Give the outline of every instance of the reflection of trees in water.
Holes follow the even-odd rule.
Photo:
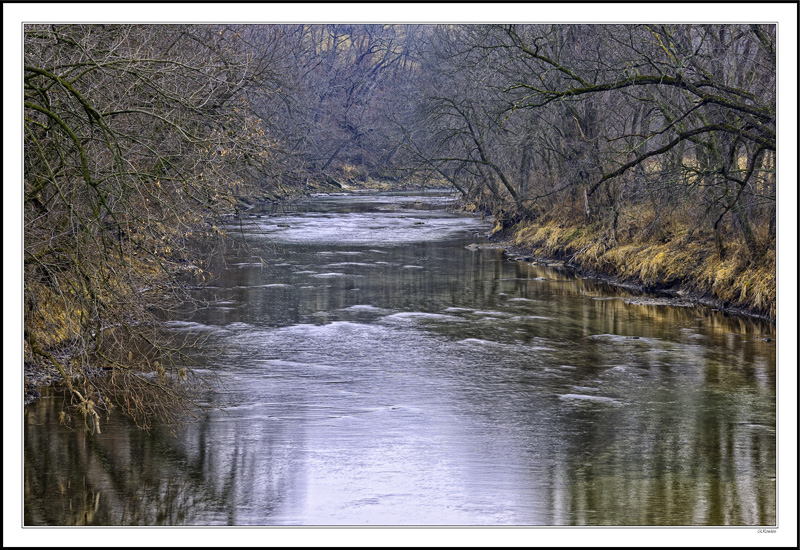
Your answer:
[[[270,438],[264,438],[260,443],[246,442],[236,430],[228,437],[218,432],[231,430],[230,424],[215,421],[207,417],[190,426],[179,438],[157,428],[148,434],[128,424],[121,418],[112,418],[101,435],[92,435],[58,426],[61,397],[43,400],[26,410],[25,420],[24,481],[25,494],[24,515],[25,525],[173,525],[237,523],[237,508],[244,507],[251,515],[247,523],[254,521],[252,516],[266,518],[273,513],[286,493],[285,456],[276,456]]]
[[[648,383],[637,390],[645,393],[641,402],[659,404],[633,414],[626,407],[612,408],[586,403],[570,405],[562,423],[575,428],[556,458],[551,501],[560,505],[554,511],[556,519],[579,525],[771,525],[776,521],[776,496],[774,482],[776,462],[774,431],[757,423],[767,411],[752,411],[752,396],[743,391],[736,394],[719,392],[719,386],[698,384],[694,391],[682,392],[677,402],[664,403],[665,396],[677,394],[663,389],[687,387],[686,381],[670,369],[653,369],[647,374]],[[711,363],[706,370],[718,368]]]
[[[465,322],[429,321],[424,329],[448,336],[439,362],[428,349],[427,383],[438,384],[442,376],[453,376],[448,361],[451,354],[463,354],[464,364],[475,365],[474,348],[457,342],[469,337],[501,343],[480,351],[481,362],[504,366],[467,373],[474,399],[458,401],[493,427],[504,426],[545,472],[530,488],[543,493],[541,517],[556,524],[767,524],[775,520],[775,415],[775,344],[754,339],[760,328],[707,310],[629,304],[587,279],[567,280],[563,271],[509,262],[496,251],[443,250],[434,244],[416,249],[401,247],[370,259],[391,262],[394,266],[351,267],[371,276],[357,279],[362,294],[353,298],[346,279],[333,279],[312,291],[259,291],[258,284],[269,277],[255,270],[228,270],[231,292],[216,290],[225,299],[249,305],[229,320],[248,321],[270,308],[293,322],[359,302],[411,311],[441,312],[453,305],[463,309],[449,313]],[[269,387],[263,399],[256,395],[255,380],[244,374],[230,388],[215,394],[229,413],[215,412],[188,425],[177,438],[158,428],[149,434],[130,428],[121,417],[112,417],[99,436],[72,432],[58,426],[59,399],[43,399],[26,410],[25,465],[25,521],[27,525],[113,525],[268,524],[291,520],[289,504],[303,503],[302,434],[280,426],[300,426],[259,417],[240,400],[262,403],[281,399],[283,410],[303,410],[294,399],[312,399]],[[234,366],[287,348],[299,360],[296,346],[268,348],[260,338],[245,345],[237,338],[230,360]],[[572,386],[593,388],[606,397],[629,396],[643,408],[558,399],[558,394],[583,393]],[[521,376],[528,393],[505,395],[491,407],[472,406],[495,384],[505,384],[507,376]],[[311,263],[319,247],[292,249],[294,267]],[[447,266],[446,270],[402,270],[396,266],[435,261]],[[199,312],[195,320],[226,324],[213,316],[230,315],[223,309]],[[530,414],[517,424],[511,422],[522,410]],[[375,353],[364,346],[346,352]],[[340,262],[342,258],[324,256],[322,262]],[[341,352],[347,344],[337,341],[335,348]],[[369,261],[368,250],[357,261]]]
[[[572,366],[564,393],[598,392],[605,397],[636,396],[637,411],[630,406],[614,407],[589,399],[560,401],[554,425],[568,428],[560,444],[550,450],[549,493],[546,497],[555,523],[598,525],[770,525],[776,519],[775,464],[774,400],[775,396],[774,345],[754,340],[759,328],[706,310],[657,306],[631,306],[615,299],[582,301],[547,299],[550,315],[560,322],[536,324],[534,335],[549,341],[567,340],[571,345],[558,351],[559,359]],[[591,295],[595,283],[577,280],[574,286],[563,286],[548,292]],[[533,291],[524,297],[538,298]]]

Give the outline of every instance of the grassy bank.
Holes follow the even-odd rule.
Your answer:
[[[754,259],[749,256],[743,242],[731,241],[726,244],[725,253],[721,259],[712,236],[676,230],[673,235],[638,239],[609,238],[607,230],[582,224],[569,224],[552,220],[539,223],[523,222],[507,230],[504,235],[514,246],[534,256],[561,259],[584,273],[611,278],[618,282],[638,286],[655,291],[666,291],[672,294],[706,303],[712,303],[720,308],[774,320],[776,312],[776,278],[774,249],[767,249],[762,257]]]

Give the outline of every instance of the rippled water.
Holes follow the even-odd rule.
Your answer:
[[[228,228],[245,236],[250,247],[231,247],[213,266],[219,277],[197,294],[211,305],[169,324],[172,331],[205,333],[223,352],[204,367],[220,375],[221,387],[207,396],[214,409],[174,437],[160,426],[147,435],[114,416],[100,435],[89,436],[58,427],[59,398],[52,396],[27,408],[25,418],[25,524],[38,525],[772,525],[776,518],[775,350],[773,326],[728,317],[708,309],[629,304],[623,291],[575,277],[568,270],[511,262],[498,249],[467,249],[488,230],[478,219],[446,211],[447,196],[323,197],[283,214],[260,212]]]

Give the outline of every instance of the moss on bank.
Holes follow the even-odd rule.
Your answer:
[[[713,239],[708,236],[676,232],[673,237],[622,242],[608,236],[608,232],[602,228],[548,221],[541,223],[519,223],[505,235],[514,246],[532,255],[563,260],[584,273],[608,277],[624,283],[640,286],[650,290],[665,291],[681,296],[714,303],[720,307],[774,320],[776,313],[776,277],[774,249],[767,249],[762,257],[755,261],[749,257],[743,243],[732,242],[728,244],[724,257],[720,258]]]

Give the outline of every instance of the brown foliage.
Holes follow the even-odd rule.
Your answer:
[[[181,289],[186,276],[204,277],[203,265],[192,242],[203,240],[205,248],[222,234],[214,221],[235,205],[238,196],[255,193],[253,172],[268,166],[272,141],[249,107],[254,88],[265,69],[248,54],[239,29],[233,27],[113,25],[30,25],[25,27],[24,285],[25,363],[45,362],[55,366],[71,395],[72,408],[61,418],[82,417],[90,428],[99,429],[100,413],[118,406],[145,427],[153,417],[174,417],[174,412],[189,405],[192,391],[181,357],[182,348],[156,327],[156,312],[166,316],[170,307],[190,299]]]

